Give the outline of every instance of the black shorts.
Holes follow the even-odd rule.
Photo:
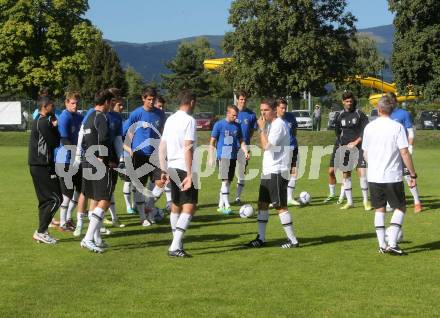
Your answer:
[[[372,206],[376,209],[383,208],[387,205],[387,201],[393,209],[405,210],[406,204],[406,200],[404,186],[403,182],[389,183],[375,183],[369,182],[369,186]]]
[[[363,148],[362,150],[361,146],[358,146],[359,155],[357,164],[356,168],[365,168],[367,167],[367,163],[366,162],[363,155]],[[330,160],[329,167],[335,167],[334,161],[335,159],[336,153],[340,145],[336,144],[335,144],[333,148],[333,151]]]
[[[263,175],[260,183],[259,192],[259,196],[258,201],[263,203],[272,204],[276,208],[287,207],[287,190],[288,180],[282,177],[281,173],[276,174]]]
[[[293,151],[292,150],[291,164],[291,168],[295,168],[297,167],[298,157],[298,147],[295,147]]]
[[[105,166],[105,173],[103,177],[98,180],[91,180],[86,178],[84,173],[82,181],[82,193],[88,198],[98,201],[103,200],[110,201],[116,185],[117,179],[117,172],[111,168]],[[85,168],[91,168],[94,175],[96,172],[96,168],[90,164],[88,162],[82,166]]]
[[[76,174],[72,176],[72,180],[73,186],[74,188],[70,189],[67,187],[66,182],[64,177],[58,177],[60,182],[60,186],[62,194],[70,198],[74,197],[73,196],[74,190],[80,192],[81,192],[82,184],[82,167],[81,164]],[[64,171],[68,171],[69,167],[72,168],[68,165],[70,164],[65,164]]]
[[[157,164],[151,163],[151,157],[146,155],[139,151],[133,152],[133,166],[135,170],[144,165],[144,164],[148,164],[148,166],[143,168],[142,171],[138,172],[137,175],[138,178],[143,185],[146,185],[149,177],[151,181],[161,180],[161,170],[155,165],[159,165],[159,160],[152,160]]]
[[[235,159],[230,159],[222,158],[218,160],[218,161],[220,177],[222,180],[227,180],[231,183],[234,178],[237,160]]]
[[[198,204],[198,190],[194,186],[194,179],[191,188],[186,191],[181,191],[180,186],[181,182],[186,178],[187,172],[179,169],[169,168],[168,172],[170,176],[171,194],[172,201],[175,205],[180,206],[184,204]]]

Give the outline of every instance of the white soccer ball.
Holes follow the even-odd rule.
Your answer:
[[[300,203],[305,205],[306,204],[310,203],[311,199],[311,195],[308,192],[304,191],[300,193],[299,198]]]
[[[158,223],[162,221],[163,220],[165,215],[164,214],[163,210],[159,208],[155,207],[153,211],[153,217],[155,221],[156,222]]]
[[[240,208],[239,213],[240,217],[243,218],[248,218],[252,216],[254,212],[253,206],[249,204],[245,204]]]
[[[398,233],[397,239],[397,243],[398,243],[402,242],[403,238],[403,230],[401,227]],[[388,227],[387,229],[386,227],[385,236],[385,240],[388,244],[388,242],[390,227]]]

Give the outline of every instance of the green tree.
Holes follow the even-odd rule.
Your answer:
[[[81,92],[82,97],[91,100],[96,92],[100,89],[114,87],[121,89],[122,95],[125,95],[127,91],[127,84],[123,70],[120,64],[120,61],[116,53],[110,45],[100,38],[91,46],[86,49],[86,54],[88,58],[88,68],[81,73],[69,77],[68,84],[68,88],[77,90]]]
[[[141,98],[141,93],[146,84],[144,80],[140,74],[132,67],[130,65],[126,68],[125,73],[125,79],[127,83],[127,93],[126,95],[128,100],[130,104],[130,106],[140,104]]]
[[[355,17],[350,13],[346,11],[346,0],[236,0],[231,3],[229,22],[235,30],[226,34],[224,45],[226,51],[234,56],[234,61],[227,66],[225,72],[233,82],[235,87],[245,89],[261,96],[278,95],[292,95],[307,90],[317,94],[321,93],[325,84],[332,80],[342,81],[346,75],[346,71],[351,67],[353,59],[355,53],[349,44],[349,40],[355,36]]]
[[[396,83],[400,92],[406,92],[408,89],[408,85],[413,85],[414,92],[422,92],[427,99],[436,99],[440,98],[440,2],[437,0],[395,0],[393,1],[389,0],[389,6],[391,11],[395,13],[394,23],[396,31],[394,36],[392,60],[392,68]]]
[[[175,58],[166,64],[167,68],[171,70],[172,74],[165,74],[161,75],[163,80],[162,83],[162,87],[168,91],[168,93],[171,97],[175,97],[183,89],[191,89],[200,97],[207,96],[209,93],[209,81],[210,74],[203,69],[203,62],[205,59],[213,57],[215,52],[210,46],[209,42],[204,38],[198,38],[193,42],[184,42],[179,46]]]
[[[40,87],[49,87],[54,94],[61,94],[66,84],[67,77],[73,73],[80,73],[88,69],[88,58],[85,53],[86,49],[101,36],[100,32],[92,26],[90,22],[83,17],[88,7],[88,0],[73,0],[69,1],[61,0],[0,0],[0,93],[5,94],[17,94],[24,93],[31,97],[35,97]]]

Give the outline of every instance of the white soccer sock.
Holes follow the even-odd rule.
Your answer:
[[[87,232],[84,238],[85,240],[89,240],[90,241],[94,240],[94,236],[95,232],[99,230],[101,226],[105,211],[101,208],[100,207],[96,207],[91,214],[89,211],[89,216],[90,222],[88,227]]]
[[[359,178],[360,184],[360,185],[362,192],[363,200],[364,202],[368,201],[368,185],[367,178],[366,176],[362,176]]]
[[[123,189],[123,193],[126,206],[127,210],[128,209],[132,208],[131,194],[130,189],[131,182],[124,182]]]
[[[266,238],[265,240],[266,227],[268,222],[269,216],[269,211],[267,210],[259,210],[257,218],[258,224],[258,235],[259,239],[265,242]]]
[[[142,222],[146,219],[145,212],[145,198],[143,194],[138,192],[139,191],[135,191],[134,194],[135,204],[139,214],[141,222]]]
[[[164,187],[160,187],[156,185],[155,186],[152,191],[153,197],[154,195],[154,200],[159,200],[161,196],[164,191]]]
[[[172,199],[171,194],[171,184],[169,183],[165,186],[165,190],[164,191],[166,196],[166,200],[167,202],[171,202]]]
[[[335,196],[336,194],[336,184],[329,184],[329,190],[330,196]]]
[[[219,197],[219,205],[218,203],[219,208],[223,208],[223,205],[222,192],[220,188]]]
[[[170,214],[170,225],[172,230],[173,238],[175,232],[178,220],[180,216],[180,213],[176,213],[172,212]]]
[[[288,238],[293,244],[297,244],[298,243],[297,239],[294,234],[293,224],[292,219],[290,214],[286,209],[286,211],[279,214],[280,221]]]
[[[69,205],[70,199],[70,198],[64,195],[63,196],[63,201],[60,207],[60,226],[64,226],[66,224],[67,216],[67,210]]]
[[[236,198],[240,199],[241,197],[242,192],[245,185],[245,180],[243,180],[239,179],[237,183],[236,194]]]
[[[70,200],[68,209],[67,210],[66,218],[67,220],[71,220],[72,218],[72,213],[75,208],[76,208],[78,201],[80,193],[79,192],[75,190],[73,196],[74,197]]]
[[[229,198],[229,188],[230,186],[229,181],[222,181],[221,190],[222,196],[222,201],[226,209],[230,207]]]
[[[111,201],[108,211],[109,209],[109,211],[111,215],[112,221],[114,222],[118,221],[118,218],[116,210],[115,202],[114,198],[114,194],[113,193],[111,197]]]
[[[291,175],[288,183],[287,190],[288,201],[294,200],[292,199],[294,198],[293,196],[296,185],[296,177]]]
[[[417,186],[413,186],[415,187],[409,187],[411,193],[414,199],[414,204],[420,204],[420,200],[418,191]],[[407,181],[409,181],[410,177],[411,176],[406,176]]]
[[[375,214],[374,224],[375,226],[379,247],[384,248],[386,248],[385,235],[385,213],[376,211]]]
[[[181,213],[179,218],[178,218],[176,226],[176,230],[175,230],[172,243],[169,248],[169,251],[174,251],[182,248],[182,242],[184,234],[188,227],[192,218],[192,215],[188,213],[182,212],[184,213]]]
[[[398,244],[397,243],[398,234],[402,226],[404,218],[405,213],[401,211],[397,209],[396,209],[393,214],[391,219],[390,224],[388,235],[388,244],[390,247],[394,247]]]
[[[345,192],[344,185],[345,179],[343,179],[343,181],[341,185],[340,191],[339,202],[343,202],[343,201],[345,197]]]
[[[347,199],[347,203],[350,205],[353,205],[352,190],[352,184],[351,177],[347,177],[344,182],[344,186],[345,194]]]
[[[76,227],[80,227],[81,228],[83,227],[83,223],[84,213],[82,212],[77,212],[77,218]]]

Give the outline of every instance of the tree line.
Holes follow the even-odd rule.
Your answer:
[[[216,57],[206,38],[199,38],[192,42],[181,43],[174,58],[165,65],[172,73],[161,75],[161,83],[148,83],[161,89],[169,97],[173,99],[181,89],[192,88],[200,97],[231,98],[233,89],[243,89],[256,96],[299,96],[306,90],[319,97],[327,93],[324,89],[330,82],[335,88],[335,92],[350,88],[360,95],[368,93],[358,85],[347,81],[347,75],[376,75],[385,67],[391,67],[401,93],[411,89],[421,93],[426,99],[435,100],[440,96],[440,2],[433,0],[389,0],[389,8],[395,15],[394,23],[396,30],[391,61],[386,61],[378,53],[375,41],[370,37],[358,34],[355,26],[356,18],[347,9],[345,0],[235,0],[231,2],[229,21],[234,30],[226,34],[223,45],[225,53],[233,57],[233,61],[224,65],[219,72],[209,72],[203,69],[203,59]],[[104,40],[101,32],[83,16],[89,7],[87,0],[58,1],[54,0],[2,0],[0,4],[0,95],[4,98],[10,97],[35,98],[41,88],[46,87],[56,96],[61,96],[65,90],[78,90],[85,99],[91,99],[94,92],[103,87],[118,87],[128,99],[137,100],[142,87],[147,84],[139,74],[129,65],[124,71],[116,53]]]

